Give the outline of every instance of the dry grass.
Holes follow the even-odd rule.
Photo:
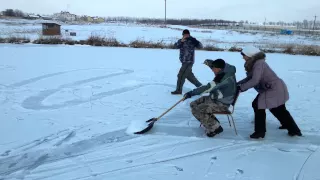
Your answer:
[[[115,38],[106,37],[101,35],[90,34],[92,35],[87,39],[86,44],[88,45],[97,46],[101,46],[118,47],[127,47],[127,45],[121,43]]]
[[[208,30],[203,30],[199,32],[203,33],[212,33],[212,31]]]
[[[53,36],[51,37],[46,38],[42,37],[41,37],[38,39],[32,42],[35,44],[64,44],[65,42],[65,40],[60,37]]]
[[[151,48],[164,49],[173,48],[173,46],[171,47],[166,44],[162,41],[154,42],[150,41],[146,41],[142,39],[137,39],[137,40],[130,42],[129,47],[138,48]]]
[[[9,36],[11,37],[4,38],[0,38],[0,43],[13,43],[17,44],[30,43],[30,39],[28,37],[24,36]]]
[[[269,44],[265,50],[264,48],[264,52],[273,53],[281,53],[295,55],[305,55],[316,56],[320,56],[320,46],[314,45],[306,45],[300,44],[302,45],[292,44]]]
[[[204,46],[203,50],[208,51],[224,51],[224,49],[217,47],[213,45],[208,45]]]
[[[241,52],[242,50],[242,49],[235,46],[232,47],[228,49],[230,50],[227,51],[234,52]]]
[[[5,41],[5,38],[0,37],[0,43],[5,43],[6,39]]]
[[[316,56],[320,56],[320,46],[312,45],[305,45],[301,46],[296,47],[296,49],[294,50],[296,54],[305,55]]]

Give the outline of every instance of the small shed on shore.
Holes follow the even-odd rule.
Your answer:
[[[57,35],[61,35],[61,25],[58,24],[53,22],[44,22],[46,23],[42,23],[42,35],[52,36]]]

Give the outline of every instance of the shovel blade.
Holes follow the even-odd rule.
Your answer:
[[[148,126],[144,129],[140,131],[133,133],[136,134],[143,134],[151,130],[154,125],[155,121],[156,123],[156,118],[153,118],[145,122],[149,122]]]

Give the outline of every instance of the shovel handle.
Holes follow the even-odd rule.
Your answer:
[[[184,97],[176,103],[170,108],[165,112],[158,117],[157,120],[158,120],[171,110],[181,102],[185,100],[185,97]]]

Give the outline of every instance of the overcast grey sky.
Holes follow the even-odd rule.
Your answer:
[[[259,22],[263,22],[265,17],[269,21],[290,21],[307,19],[312,20],[316,14],[320,17],[320,0],[167,0],[167,18],[207,18],[233,20],[246,20]],[[101,16],[119,16],[142,17],[151,17],[164,18],[164,0],[0,0],[0,8],[5,9],[9,8],[20,9],[27,12],[31,12],[43,14],[50,14],[64,10],[68,10],[72,13],[80,15]]]

